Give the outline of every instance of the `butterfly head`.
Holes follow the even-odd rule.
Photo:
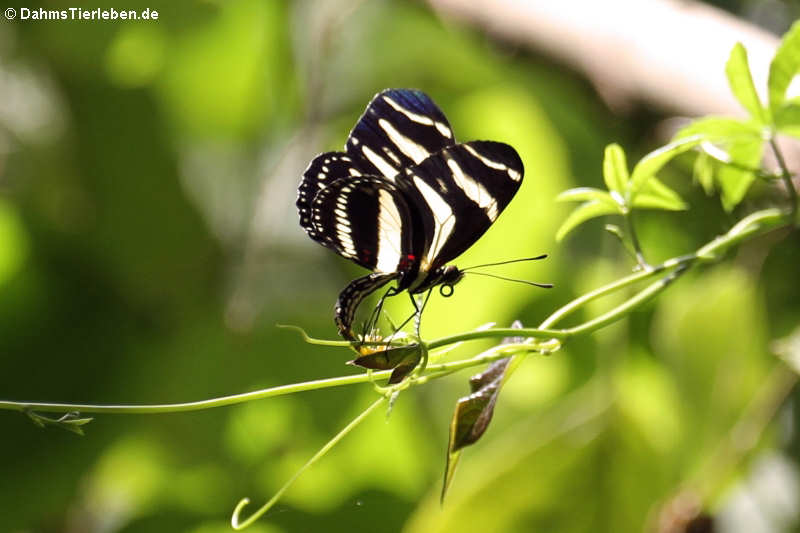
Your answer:
[[[441,276],[438,282],[440,284],[439,291],[442,296],[447,297],[451,296],[453,294],[454,290],[453,286],[463,279],[465,272],[452,265],[447,265],[441,268]]]

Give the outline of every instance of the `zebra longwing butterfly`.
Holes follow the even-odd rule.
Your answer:
[[[492,141],[457,143],[446,117],[428,96],[421,91],[405,89],[387,89],[373,98],[347,139],[344,152],[327,152],[316,157],[305,171],[298,192],[297,205],[301,225],[311,238],[373,272],[352,282],[340,292],[335,311],[335,319],[340,335],[349,340],[357,340],[351,328],[359,304],[371,293],[393,281],[397,282],[395,294],[405,289],[411,294],[422,293],[437,285],[453,287],[465,273],[448,263],[470,247],[491,226],[519,189],[524,171],[521,159],[510,145]]]

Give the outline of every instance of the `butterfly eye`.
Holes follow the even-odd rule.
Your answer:
[[[454,293],[454,289],[453,285],[449,284],[442,284],[444,285],[440,285],[439,291],[441,296],[446,297],[450,297]]]

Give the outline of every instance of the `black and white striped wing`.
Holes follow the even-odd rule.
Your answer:
[[[425,236],[420,266],[421,271],[430,271],[452,260],[462,253],[483,235],[509,203],[521,185],[524,172],[522,161],[514,148],[506,144],[492,141],[475,141],[448,147],[424,160],[421,164],[405,169],[403,179],[398,179],[397,184],[422,221]]]
[[[381,176],[390,181],[404,168],[420,162],[430,155],[455,142],[452,131],[444,115],[428,96],[420,91],[405,89],[389,89],[377,94],[371,101],[350,134],[345,145],[346,152],[329,152],[321,154],[313,160],[305,171],[298,190],[297,205],[301,226],[312,239],[325,244],[326,236],[317,230],[311,220],[311,206],[317,194],[330,183],[340,179],[349,179],[363,175]]]
[[[300,219],[300,225],[312,239],[324,244],[328,236],[323,233],[319,233],[312,222],[312,204],[317,194],[328,185],[337,180],[361,175],[362,171],[358,170],[349,156],[340,152],[328,152],[319,155],[312,161],[304,173],[298,192],[296,204]]]
[[[311,221],[314,233],[320,237],[320,242],[333,249],[342,256],[376,272],[392,273],[407,269],[414,261],[415,254],[412,241],[411,215],[406,201],[392,183],[378,176],[361,176],[348,179],[338,179],[318,192],[311,206]]]
[[[350,340],[358,340],[352,330],[352,325],[357,310],[362,301],[374,292],[388,283],[400,277],[401,273],[394,272],[390,273],[372,273],[368,275],[354,280],[347,285],[340,293],[335,306],[335,321],[340,335],[344,338]]]
[[[346,143],[347,154],[356,161],[365,174],[381,175],[391,180],[404,168],[420,163],[432,154],[455,143],[453,132],[445,116],[429,97],[421,91],[406,89],[387,89],[376,95],[368,105],[365,111],[351,132]]]

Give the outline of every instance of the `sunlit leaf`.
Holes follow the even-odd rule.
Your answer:
[[[739,102],[750,114],[755,119],[763,124],[767,122],[766,115],[755,88],[748,62],[747,53],[744,47],[741,43],[736,43],[731,52],[725,68],[726,73],[732,92]]]
[[[715,142],[734,140],[757,138],[762,138],[762,128],[757,124],[751,121],[744,121],[736,119],[723,117],[708,117],[694,121],[680,130],[679,130],[674,139],[682,139],[699,136],[704,140]]]
[[[700,139],[703,151],[711,157],[722,163],[717,174],[717,179],[722,195],[722,204],[728,212],[740,203],[755,178],[755,173],[760,164],[763,148],[762,128],[753,121],[741,121],[732,119],[712,117],[697,121],[684,128],[676,135],[676,139]],[[704,177],[705,182],[704,189],[709,190],[709,175],[710,169],[706,168]]]
[[[688,206],[675,191],[653,176],[646,183],[634,199],[633,203],[633,207],[669,210],[685,210]]]
[[[580,187],[567,190],[561,193],[557,196],[556,201],[562,202],[571,201],[578,201],[582,202],[593,201],[597,201],[602,203],[606,203],[610,206],[618,206],[618,203],[607,191],[595,188],[587,187]]]
[[[566,219],[556,233],[556,240],[560,241],[577,226],[592,218],[610,214],[622,214],[621,207],[615,204],[611,205],[605,202],[591,201],[578,206]]]
[[[713,194],[714,190],[714,165],[713,160],[706,152],[700,152],[695,161],[693,168],[693,175],[696,181],[700,184],[707,195]]]
[[[800,69],[800,22],[796,22],[785,35],[770,65],[768,80],[769,107],[775,114],[782,105],[786,97],[786,92],[792,80]]]
[[[695,147],[703,141],[702,136],[696,135],[685,137],[675,140],[664,146],[644,156],[636,165],[633,170],[629,186],[631,199],[633,199],[641,190],[649,178],[653,177],[662,167],[674,157]]]
[[[606,146],[603,164],[603,175],[606,185],[610,191],[615,191],[621,194],[625,191],[629,178],[625,154],[623,149],[617,143]]]
[[[462,449],[478,441],[485,432],[492,418],[494,409],[510,359],[506,358],[494,362],[484,371],[471,377],[470,382],[471,394],[458,400],[451,422],[445,473],[441,496],[443,501],[448,488],[451,484],[460,455]],[[503,338],[502,344],[522,343],[523,338],[517,337]],[[510,327],[518,329],[522,328],[521,321],[515,321]]]
[[[782,133],[796,137],[800,137],[800,104],[796,103],[788,103],[780,108],[775,114],[774,120],[777,130]]]
[[[756,177],[754,170],[760,166],[763,150],[763,142],[760,138],[755,140],[736,142],[729,145],[727,151],[731,158],[731,164],[721,165],[717,174],[717,178],[722,194],[722,204],[726,211],[730,211],[739,204]]]

